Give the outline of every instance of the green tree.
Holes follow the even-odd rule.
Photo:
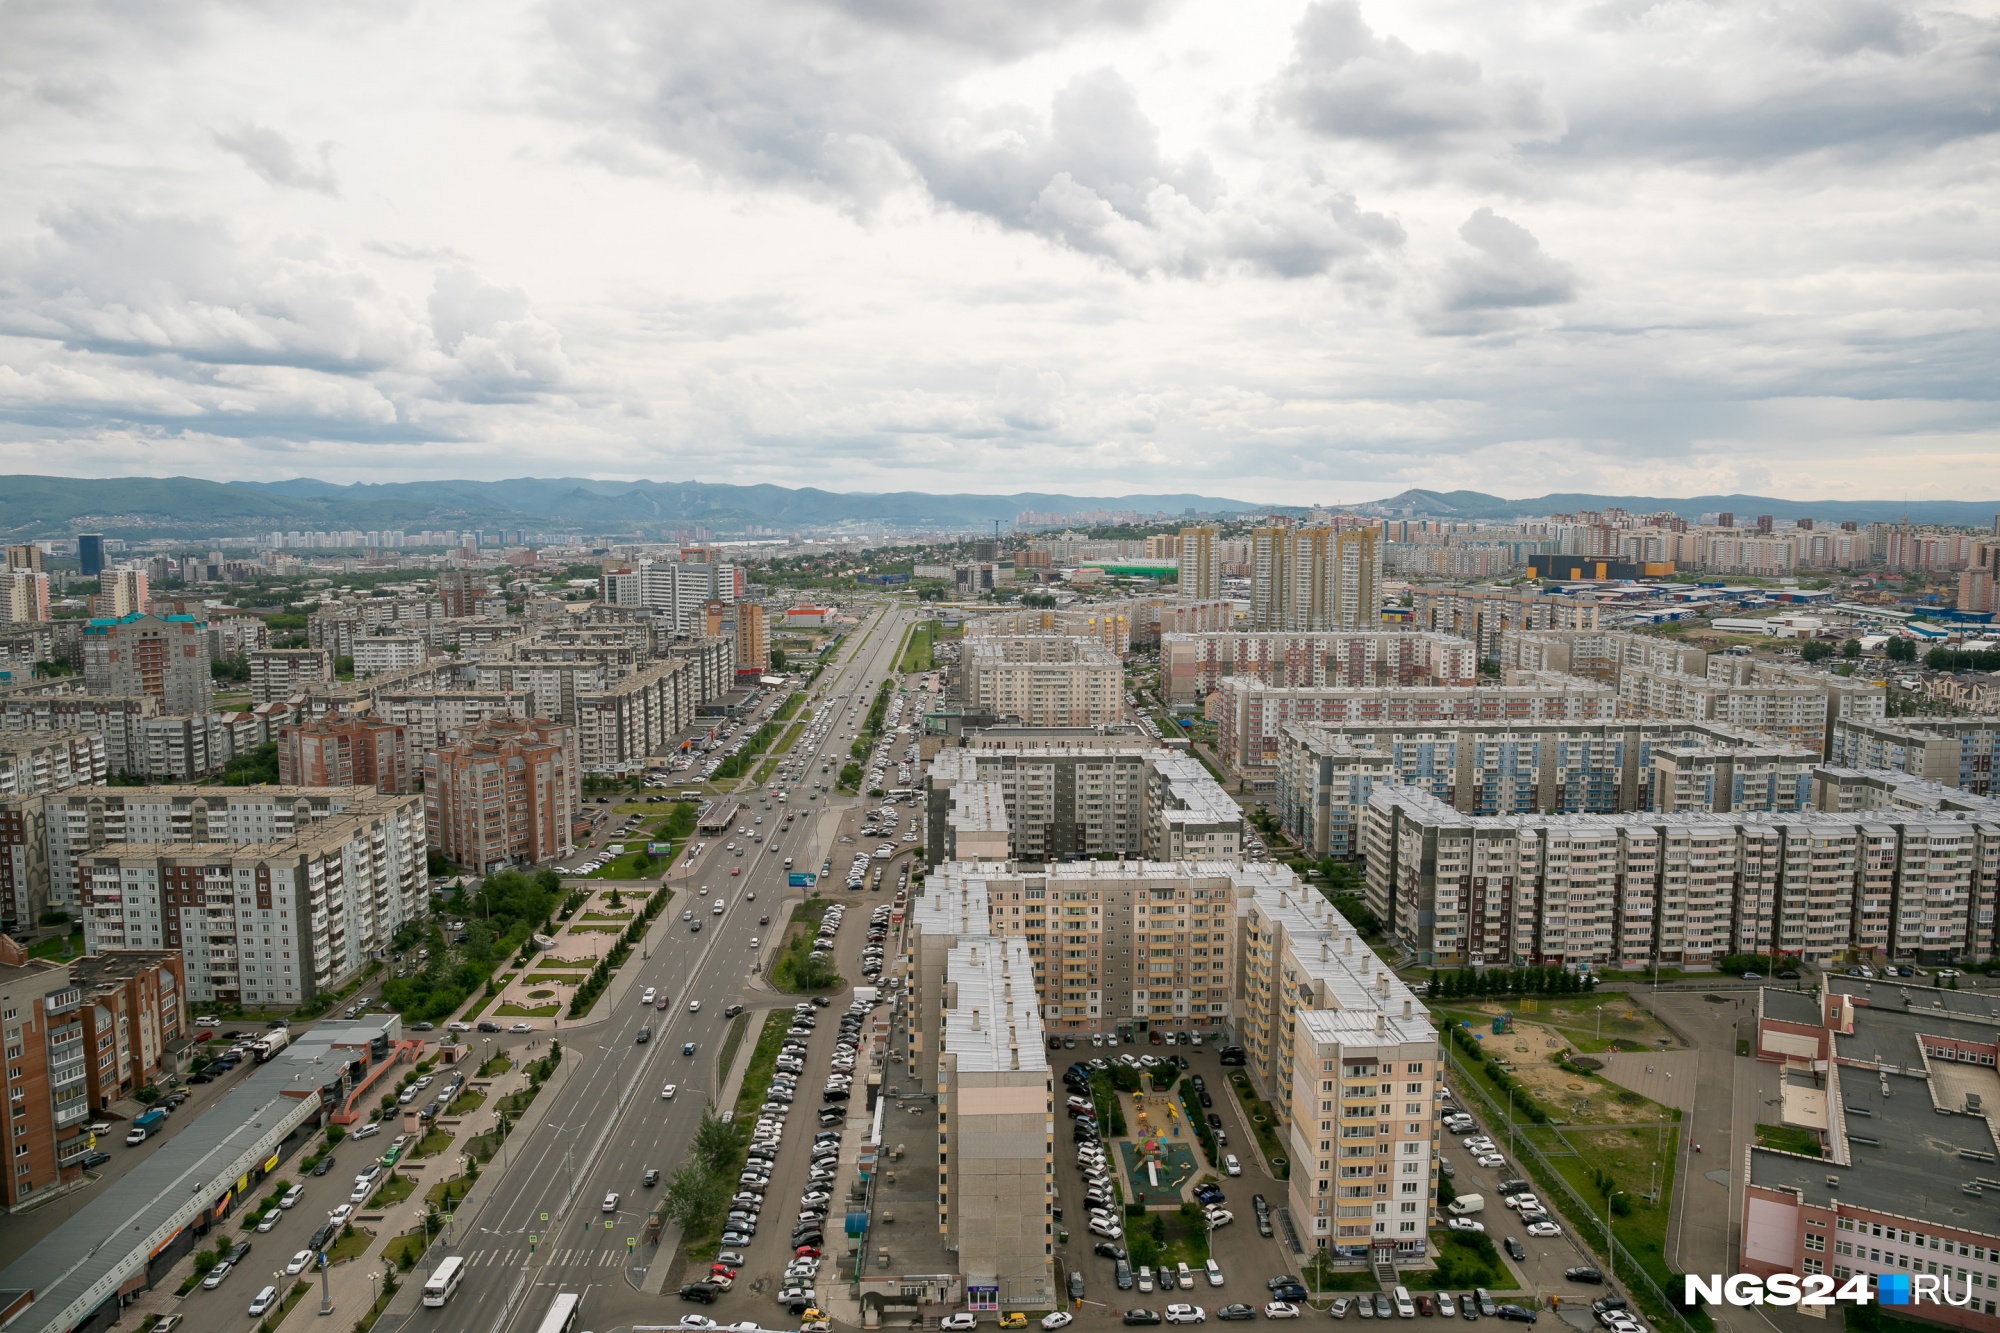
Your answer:
[[[1884,649],[1884,655],[1888,660],[1912,664],[1917,658],[1916,641],[1899,637],[1890,639]]]
[[[727,1177],[701,1162],[690,1162],[675,1172],[668,1180],[662,1203],[663,1215],[674,1222],[685,1232],[699,1232],[707,1229],[720,1214],[728,1196]]]
[[[695,1160],[717,1173],[726,1173],[734,1168],[739,1142],[734,1128],[720,1119],[711,1108],[704,1111],[693,1142],[693,1155]]]
[[[1862,655],[1862,647],[1859,640],[1850,638],[1844,641],[1840,647],[1841,656],[1848,659],[1859,659]]]
[[[1805,643],[1800,650],[1802,659],[1809,663],[1821,661],[1833,655],[1834,649],[1832,645],[1821,642],[1814,641]]]
[[[769,655],[771,671],[780,673],[786,670],[787,658],[786,650],[779,648],[772,648]]]
[[[221,779],[225,785],[240,786],[275,784],[279,779],[278,748],[276,742],[270,742],[234,757],[224,766]]]

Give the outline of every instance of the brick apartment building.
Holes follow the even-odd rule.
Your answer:
[[[573,729],[540,721],[498,719],[484,723],[472,737],[426,755],[424,800],[431,847],[463,866],[484,870],[514,863],[539,864],[573,851],[571,833],[580,801]]]
[[[415,776],[404,726],[368,716],[334,713],[285,729],[279,740],[279,780],[282,785],[308,787],[372,786],[383,793],[396,794],[413,790]]]

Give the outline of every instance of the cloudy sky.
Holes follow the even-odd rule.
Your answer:
[[[354,0],[7,0],[0,21],[0,472],[362,480],[577,475],[935,490],[1195,491],[1250,500],[1361,500],[1415,485],[1525,496],[1559,489],[1674,495],[1740,490],[1799,497],[2000,497],[2000,8],[1991,0],[1252,0],[708,0]]]

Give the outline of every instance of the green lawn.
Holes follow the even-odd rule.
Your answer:
[[[392,1173],[370,1198],[367,1207],[372,1210],[385,1209],[408,1198],[415,1190],[415,1181],[410,1177]]]
[[[1816,1157],[1823,1155],[1818,1135],[1813,1131],[1798,1127],[1759,1123],[1755,1128],[1758,1146]]]
[[[65,956],[65,947],[67,943],[69,956],[81,956],[83,952],[83,933],[79,930],[67,936],[54,936],[38,943],[28,950],[30,958],[59,960]]]
[[[353,1229],[350,1225],[333,1245],[326,1252],[328,1265],[361,1257],[367,1250],[374,1239],[364,1232]]]

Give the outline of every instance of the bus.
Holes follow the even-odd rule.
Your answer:
[[[572,1333],[577,1323],[580,1309],[580,1296],[574,1293],[563,1293],[556,1296],[536,1333]]]
[[[422,1304],[427,1307],[442,1307],[448,1302],[463,1280],[465,1269],[464,1257],[455,1255],[447,1258],[441,1263],[425,1283],[422,1292]]]

